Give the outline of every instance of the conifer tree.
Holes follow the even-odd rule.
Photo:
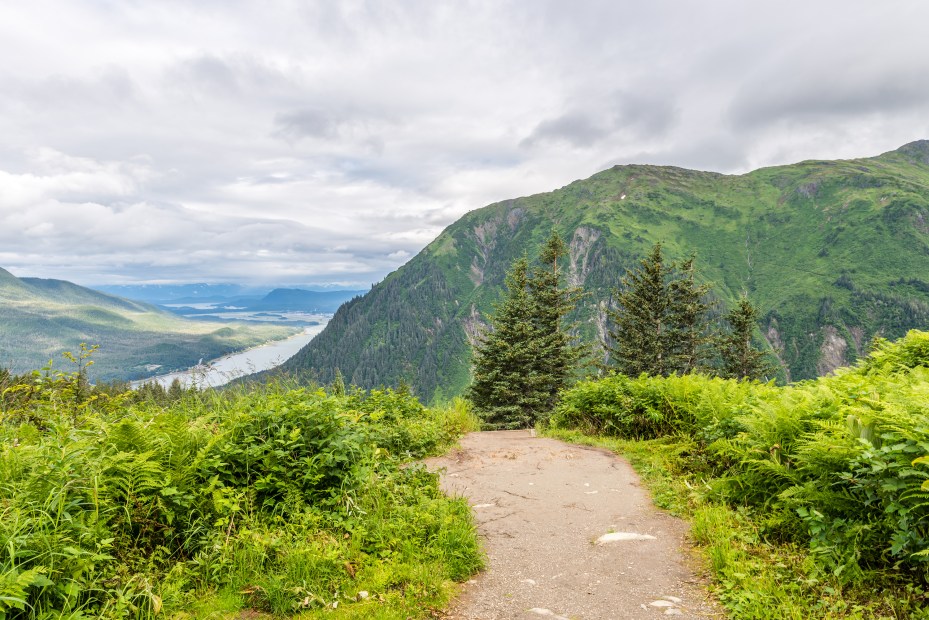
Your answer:
[[[514,263],[506,277],[507,296],[490,317],[490,329],[474,349],[473,378],[468,395],[488,427],[508,429],[526,427],[532,424],[538,412],[544,406],[545,394],[539,391],[535,365],[539,350],[536,328],[533,323],[533,304],[528,290],[529,267],[527,258],[521,258]]]
[[[488,426],[494,428],[518,428],[530,426],[550,412],[556,403],[559,391],[568,385],[582,355],[582,348],[574,343],[563,320],[573,309],[580,295],[578,288],[563,288],[559,262],[567,253],[567,247],[554,230],[541,252],[538,265],[530,271],[528,261],[524,258],[516,261],[507,276],[507,297],[491,317],[491,331],[475,346],[472,383],[468,395]]]
[[[670,373],[668,356],[670,348],[669,326],[670,300],[666,283],[671,269],[665,265],[660,242],[656,243],[649,255],[640,261],[638,270],[628,270],[622,281],[622,289],[617,295],[618,308],[607,312],[614,325],[609,334],[613,344],[608,347],[613,362],[619,371],[630,376],[637,376],[643,373],[662,376]]]
[[[726,315],[725,319],[730,328],[730,332],[721,338],[720,347],[720,353],[722,360],[721,376],[729,378],[744,379],[762,379],[773,370],[763,351],[756,349],[752,344],[752,336],[755,328],[758,315],[757,310],[744,295],[735,307]]]
[[[673,262],[665,263],[660,241],[635,270],[628,270],[622,281],[622,289],[616,295],[618,308],[607,312],[614,325],[609,334],[613,346],[606,345],[614,364],[620,372],[634,377],[643,373],[656,376],[667,376],[674,373],[684,374],[701,369],[705,364],[710,339],[707,335],[706,318],[708,305],[704,300],[709,288],[696,283],[693,255],[678,265]]]
[[[534,366],[540,389],[545,394],[545,405],[543,413],[553,409],[557,401],[559,391],[567,386],[583,354],[583,347],[574,343],[574,339],[569,333],[571,326],[564,324],[566,317],[574,308],[581,297],[581,290],[577,287],[566,288],[562,286],[562,276],[558,262],[568,254],[568,247],[554,229],[540,254],[539,264],[533,271],[529,284],[533,315],[533,323],[537,331],[538,353]]]
[[[175,377],[171,383],[167,391],[167,400],[172,403],[177,402],[185,395],[186,391],[179,378]]]
[[[695,279],[695,255],[691,256],[674,269],[675,274],[668,285],[670,318],[669,343],[669,366],[673,371],[684,374],[701,370],[706,366],[705,361],[708,355],[707,349],[710,345],[712,339],[708,333],[706,318],[709,305],[705,300],[709,289],[709,285],[697,285]]]

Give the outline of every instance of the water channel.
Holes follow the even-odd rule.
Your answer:
[[[132,383],[133,388],[147,382],[157,382],[167,387],[177,378],[186,387],[193,385],[200,387],[217,387],[223,385],[236,378],[259,371],[275,368],[295,354],[325,328],[325,322],[319,325],[307,326],[303,332],[284,340],[276,341],[222,357],[186,370],[153,377]]]

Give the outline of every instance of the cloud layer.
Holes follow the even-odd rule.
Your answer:
[[[0,265],[19,275],[60,277],[88,284],[190,281],[367,286],[407,260],[461,214],[496,200],[553,189],[617,163],[658,163],[730,172],[803,159],[870,156],[929,135],[929,40],[922,31],[929,18],[929,5],[919,0],[882,2],[740,2],[524,1],[292,2],[36,2],[0,6]]]

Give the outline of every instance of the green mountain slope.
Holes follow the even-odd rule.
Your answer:
[[[365,295],[341,308],[324,332],[285,365],[290,371],[309,371],[327,382],[336,366],[357,385],[369,386],[407,381],[425,398],[459,392],[468,384],[469,340],[499,295],[504,273],[514,258],[526,253],[533,257],[553,226],[570,241],[571,255],[566,265],[573,283],[581,285],[591,294],[580,314],[583,335],[593,342],[607,330],[604,309],[625,268],[633,265],[657,241],[662,241],[671,260],[696,251],[698,269],[717,297],[728,303],[744,290],[761,311],[761,334],[782,362],[787,379],[811,378],[862,356],[872,336],[901,337],[908,328],[929,326],[929,141],[918,141],[877,157],[842,161],[809,161],[733,175],[645,165],[618,166],[549,193],[500,202],[471,212],[446,229],[433,243]]]
[[[136,379],[194,365],[201,359],[211,359],[229,352],[295,333],[295,328],[272,325],[221,324],[186,320],[148,304],[128,300],[82,287],[66,281],[16,277],[0,268],[0,367],[19,373],[42,367],[52,358],[56,366],[62,368],[60,353],[66,350],[76,352],[81,342],[102,347],[90,372],[93,380]]]

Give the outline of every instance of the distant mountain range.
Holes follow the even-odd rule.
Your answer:
[[[267,293],[267,289],[249,288],[234,284],[204,284],[165,285],[105,285],[98,288],[109,293],[154,304],[169,306],[192,304],[210,304],[234,306],[239,309],[250,311],[296,311],[326,313],[333,313],[345,302],[353,298],[365,294],[363,290],[333,290],[321,291],[296,288],[276,288]],[[183,314],[193,314],[183,310]]]
[[[283,310],[327,313],[333,313],[344,303],[356,297],[363,295],[365,291],[354,290],[322,291],[312,291],[300,289],[281,289],[275,289],[259,300],[245,304],[246,309],[255,311],[272,310]]]
[[[95,380],[136,379],[194,365],[201,359],[211,359],[229,352],[295,333],[297,328],[277,325],[218,324],[184,319],[151,304],[126,299],[80,286],[66,281],[16,277],[0,268],[0,367],[19,373],[40,368],[53,359],[56,368],[64,368],[60,353],[65,350],[78,351],[80,343],[101,345],[90,374]]]
[[[744,291],[761,310],[758,338],[782,364],[782,377],[793,380],[815,377],[864,355],[873,336],[898,337],[911,328],[929,326],[929,141],[918,141],[877,157],[840,161],[809,161],[733,175],[648,165],[617,166],[552,192],[500,202],[466,214],[415,257],[364,295],[342,306],[323,332],[285,365],[286,370],[306,372],[322,381],[330,381],[337,366],[352,383],[367,387],[406,381],[425,399],[460,393],[469,381],[470,345],[502,291],[503,276],[514,259],[527,253],[531,258],[554,227],[570,243],[570,255],[564,262],[569,281],[590,293],[577,315],[582,322],[581,335],[590,343],[602,339],[609,329],[605,311],[626,268],[631,267],[659,240],[672,260],[696,253],[698,270],[717,300],[729,305]]]
[[[200,283],[188,284],[147,284],[125,285],[96,285],[91,288],[122,297],[157,304],[222,302],[240,298],[257,299],[266,294],[268,289],[264,288],[251,288],[231,283],[212,284]]]
[[[228,304],[255,310],[299,310],[328,313],[334,312],[343,303],[356,296],[364,294],[363,290],[311,290],[300,288],[273,288],[248,287],[232,283],[216,284],[195,283],[169,285],[153,284],[131,285],[101,285],[93,288],[118,296],[160,305],[195,304],[209,303]]]

